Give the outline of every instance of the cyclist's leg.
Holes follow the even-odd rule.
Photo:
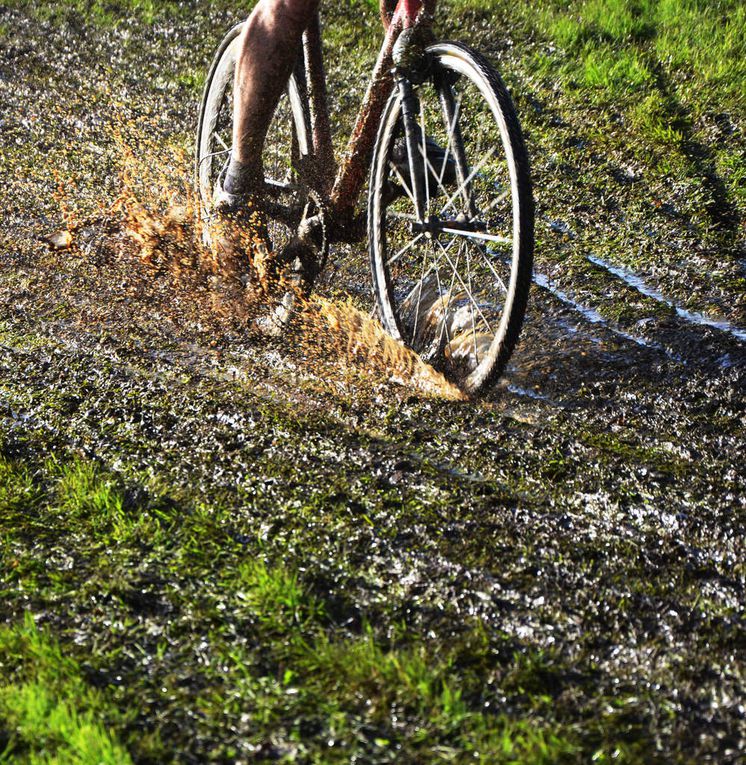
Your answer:
[[[241,194],[251,190],[262,178],[262,150],[268,127],[278,100],[286,84],[295,61],[302,34],[321,0],[259,0],[244,27],[236,70],[232,157],[224,183],[224,189],[232,194]],[[381,21],[386,28],[399,0],[380,0]]]
[[[243,30],[235,77],[235,96],[232,157],[224,184],[225,191],[234,194],[248,193],[263,176],[261,155],[266,134],[279,98],[285,88],[297,56],[302,34],[318,7],[319,0],[260,0],[252,12]]]

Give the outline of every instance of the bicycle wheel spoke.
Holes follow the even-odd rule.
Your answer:
[[[486,264],[494,276],[497,282],[507,295],[508,289],[503,280],[497,272],[494,266],[484,250],[478,247],[472,242],[468,243],[476,249],[477,249]]]
[[[406,193],[409,198],[416,209],[416,203],[413,195],[409,188],[409,187],[396,166],[392,161],[389,161],[389,165],[391,170],[393,170]]]
[[[402,304],[410,305],[414,304],[414,320],[410,344],[415,345],[419,320],[423,286],[428,276],[437,270],[444,256],[435,254],[434,248],[431,243],[430,247],[425,247],[420,262],[420,275],[415,287],[410,290],[402,301]],[[454,237],[444,249],[446,252],[451,249],[455,241]],[[429,253],[432,253],[432,264],[426,268]],[[439,272],[436,276],[436,282],[439,278]],[[414,302],[414,296],[417,292],[417,298]]]
[[[439,270],[436,265],[435,274],[436,280],[439,299],[442,308],[443,302],[443,294],[442,285],[440,279],[440,274]],[[440,244],[436,239],[435,241],[440,245]],[[442,338],[442,331],[441,333],[441,340]],[[442,244],[441,247],[442,250]]]
[[[229,153],[230,149],[222,150],[214,152],[207,153],[200,157],[200,165],[206,161],[213,159],[215,157],[223,155]]]
[[[512,245],[512,238],[489,234],[484,234],[480,232],[466,230],[447,227],[442,227],[441,231],[445,233],[486,241],[498,244]]]
[[[488,212],[496,207],[504,201],[510,194],[510,189],[508,189],[496,197],[486,206],[482,212],[482,215],[484,215]]]
[[[428,167],[429,161],[427,157],[424,112],[422,101],[420,101],[420,117],[421,139],[421,144],[419,150],[423,159],[423,171],[425,183],[425,204],[424,208],[426,217],[430,213],[430,187]]]
[[[474,202],[472,190],[469,185],[468,168],[470,163],[466,155],[466,145],[459,121],[460,107],[462,96],[458,96],[459,108],[455,108],[453,103],[454,93],[452,88],[447,86],[441,86],[438,95],[441,109],[445,123],[449,122],[449,114],[452,110],[454,115],[448,128],[449,138],[451,143],[456,172],[460,185],[456,193],[462,196],[464,209],[471,215],[474,211]],[[446,204],[444,210],[450,205],[458,213],[454,204],[455,194]],[[476,155],[479,156],[481,145],[481,135],[477,143]]]
[[[414,245],[421,239],[423,238],[424,234],[420,233],[417,236],[404,246],[387,261],[387,265],[391,265],[394,263]]]
[[[464,181],[449,198],[441,209],[440,214],[442,215],[446,209],[476,175],[486,163],[495,154],[495,149],[494,145],[472,170]]]
[[[443,339],[444,330],[446,330],[448,323],[448,316],[453,293],[453,289],[461,254],[460,249],[456,257],[456,263],[454,267],[450,285],[447,293],[448,299],[441,320],[441,330],[438,343],[441,344]]]
[[[472,339],[474,350],[475,362],[478,366],[479,360],[476,339],[476,328],[473,303],[470,301],[469,306],[472,331]],[[466,251],[467,280],[470,294],[472,291],[472,284],[470,263],[469,250],[467,246]]]
[[[217,142],[222,146],[225,151],[230,151],[230,147],[220,135],[219,133],[215,132],[213,135]]]
[[[442,189],[443,187],[442,182],[445,172],[446,164],[450,154],[455,127],[458,123],[461,105],[461,97],[459,97],[456,102],[456,106],[454,110],[454,115],[450,125],[446,124],[447,130],[447,143],[444,156],[444,161],[438,181]],[[446,114],[444,115],[446,123],[448,122]]]
[[[430,161],[426,155],[426,151],[422,150],[426,165],[426,177],[430,175],[427,171],[428,168],[434,177],[437,175],[435,169]],[[438,182],[438,184],[443,193],[447,194],[449,192],[446,188],[442,183],[440,179],[436,179]]]
[[[420,310],[420,305],[422,294],[422,289],[426,275],[432,270],[432,267],[425,273],[425,266],[427,258],[427,253],[430,248],[425,248],[422,259],[421,266],[421,272],[417,287],[418,295],[416,302],[414,304],[414,314],[415,318],[412,333],[411,344],[414,345],[418,326]]]
[[[492,327],[487,319],[484,315],[478,303],[477,303],[461,277],[458,273],[451,260],[439,240],[436,240],[449,264],[452,268],[462,287],[475,307],[487,327],[488,331],[492,331]]]

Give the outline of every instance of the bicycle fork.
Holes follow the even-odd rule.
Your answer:
[[[411,191],[418,223],[424,223],[427,212],[426,203],[425,175],[423,171],[423,163],[417,161],[420,151],[418,139],[422,140],[417,131],[417,116],[420,110],[419,100],[409,79],[401,73],[397,73],[395,82],[400,95],[402,107],[402,120],[404,128],[406,149],[408,160]]]
[[[431,189],[428,195],[428,174],[438,183],[438,171],[442,177],[444,168],[433,169],[428,163],[427,149],[423,144],[426,138],[416,122],[420,111],[420,101],[415,92],[411,79],[401,71],[397,71],[395,82],[401,99],[402,119],[405,136],[411,192],[417,218],[417,223],[421,226],[428,224],[427,197],[437,195],[437,189]],[[453,95],[449,87],[440,86],[438,90],[443,116],[450,135],[450,149],[454,164],[459,192],[465,209],[470,218],[475,218],[476,212],[471,187],[469,171],[458,116],[458,108],[454,103]]]

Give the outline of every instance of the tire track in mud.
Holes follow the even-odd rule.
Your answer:
[[[746,330],[740,328],[723,319],[718,319],[685,309],[672,300],[666,297],[659,291],[651,287],[638,275],[626,268],[615,266],[596,256],[588,255],[586,260],[613,275],[643,295],[674,309],[676,315],[689,324],[702,327],[712,327],[730,335],[741,341],[746,341]]]
[[[564,345],[571,346],[580,338],[584,340],[587,353],[595,346],[608,345],[610,340],[621,344],[619,351],[637,359],[642,354],[649,357],[664,357],[678,366],[692,366],[707,370],[737,367],[746,368],[746,343],[741,336],[746,334],[738,328],[703,317],[703,321],[694,321],[694,315],[683,310],[663,319],[648,315],[642,317],[628,330],[616,324],[586,302],[572,297],[573,283],[568,283],[569,291],[556,287],[548,276],[537,272],[534,276],[535,288],[532,297],[541,301],[541,318],[553,324],[553,330],[545,325],[541,328],[550,335],[559,336],[565,333]],[[636,288],[625,280],[617,280],[611,271],[607,291],[619,299],[623,298],[628,287]],[[663,298],[659,302],[676,309],[676,306]],[[640,294],[650,298],[646,291],[640,290]]]

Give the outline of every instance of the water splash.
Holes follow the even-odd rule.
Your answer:
[[[372,318],[349,302],[334,301],[320,297],[314,297],[306,304],[301,319],[304,329],[305,346],[328,357],[329,349],[335,358],[387,377],[389,381],[413,388],[427,395],[432,395],[450,400],[466,400],[466,395],[414,352],[388,334],[377,319]]]
[[[125,238],[135,246],[135,255],[141,264],[155,272],[166,271],[177,277],[182,288],[202,286],[211,297],[210,309],[220,317],[235,321],[257,334],[263,320],[285,293],[287,285],[269,278],[270,268],[266,258],[249,257],[246,253],[257,252],[256,242],[262,235],[262,224],[258,215],[243,220],[235,259],[228,259],[214,245],[220,233],[211,228],[209,237],[203,236],[203,223],[197,213],[199,205],[190,183],[174,184],[173,166],[189,167],[189,157],[177,152],[163,165],[144,166],[142,146],[138,145],[137,155],[121,142],[122,192],[113,208],[121,214]],[[344,374],[342,367],[353,368],[380,382],[402,384],[420,394],[452,400],[466,400],[465,394],[414,352],[387,334],[377,319],[367,315],[348,300],[335,300],[314,296],[307,300],[297,296],[296,314],[286,331],[288,348],[302,349],[302,357],[295,360],[327,375]]]

